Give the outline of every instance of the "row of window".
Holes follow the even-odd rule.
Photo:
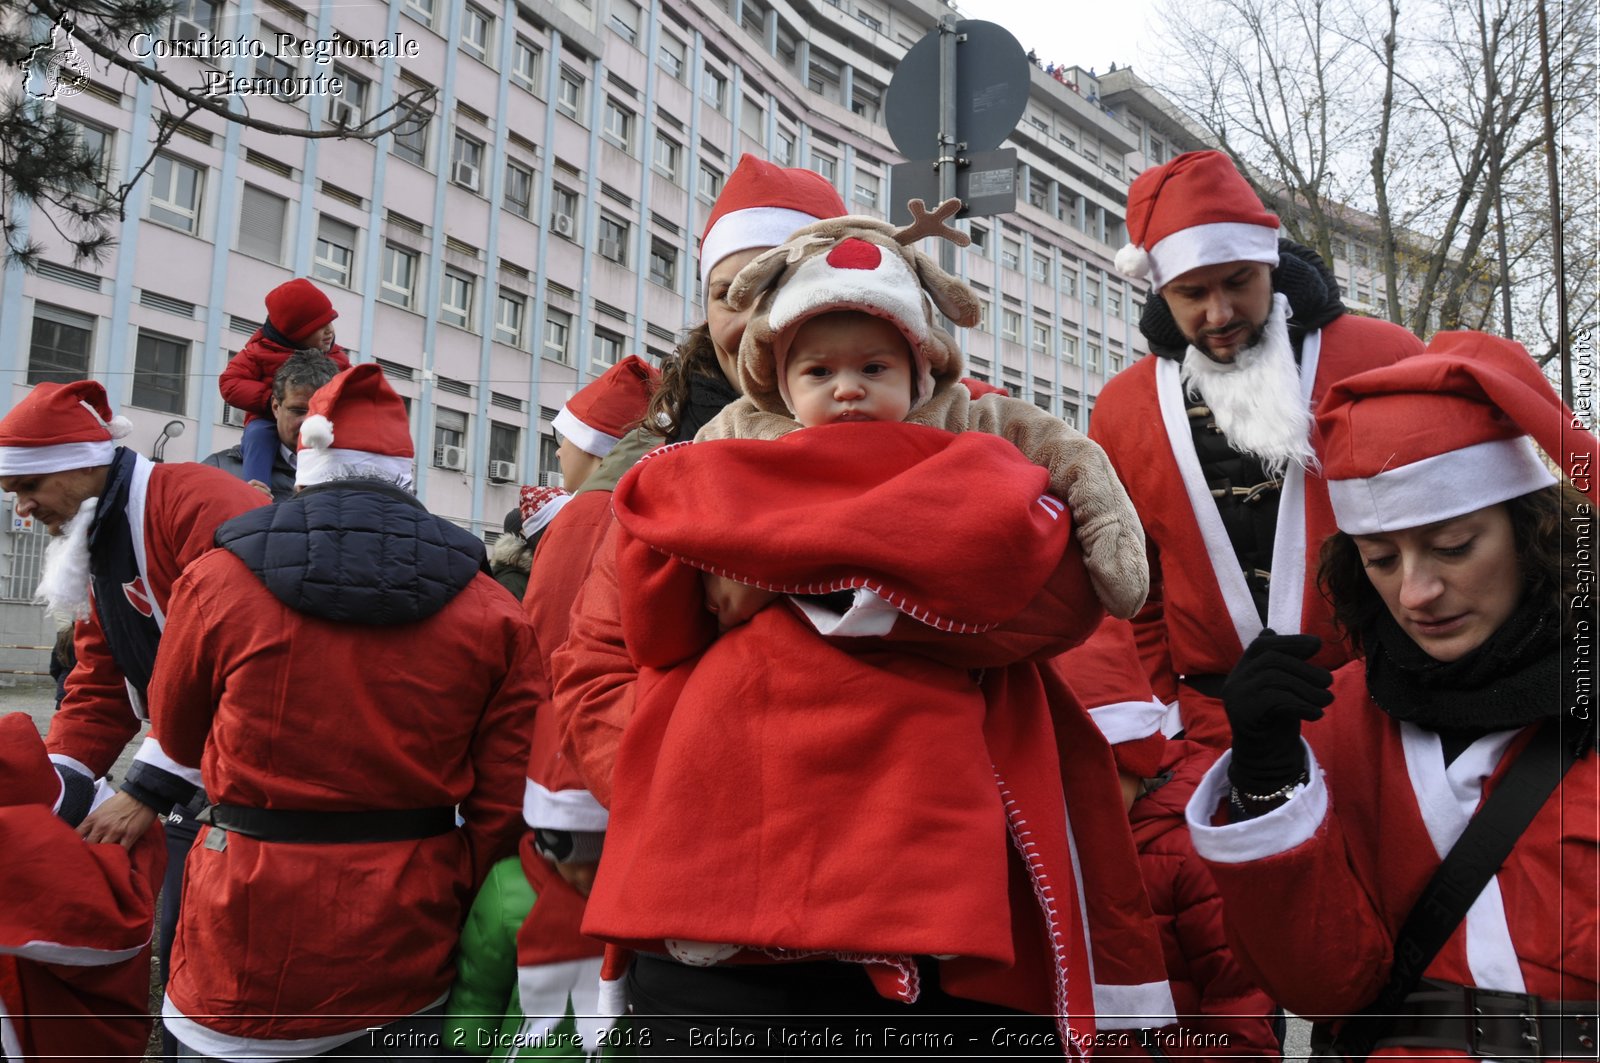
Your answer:
[[[39,302],[35,309],[27,370],[27,383],[67,382],[90,376],[96,317],[67,308]],[[190,341],[140,328],[136,348],[133,405],[179,414],[187,412]],[[525,351],[529,318],[528,296],[503,287],[496,298],[494,339]],[[473,328],[474,291],[479,278],[447,268],[442,289],[440,318],[459,327]],[[556,307],[546,307],[541,350],[543,356],[562,364],[572,365],[572,314]],[[380,298],[395,303],[398,292],[412,293],[417,261],[416,254],[390,244],[385,253],[386,278]],[[621,359],[627,337],[598,325],[592,331],[590,345],[591,371],[599,372]],[[405,278],[391,284],[390,270]]]

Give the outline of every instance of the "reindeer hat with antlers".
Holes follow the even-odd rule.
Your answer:
[[[790,344],[801,323],[822,313],[854,310],[881,317],[900,327],[913,353],[916,390],[913,409],[929,400],[937,387],[952,386],[960,376],[963,362],[955,339],[935,322],[934,307],[959,325],[970,327],[978,322],[978,303],[971,289],[910,245],[924,236],[938,236],[965,246],[970,238],[945,224],[961,205],[951,198],[930,214],[919,199],[910,202],[914,223],[902,228],[865,216],[848,216],[818,222],[796,231],[787,242],[759,256],[741,270],[729,289],[727,300],[735,310],[756,305],[745,332],[738,359],[741,388],[759,407],[774,413],[792,413],[783,374]]]

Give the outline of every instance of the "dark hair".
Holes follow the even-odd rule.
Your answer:
[[[1505,501],[1524,584],[1524,595],[1560,597],[1564,611],[1563,624],[1569,631],[1580,601],[1588,601],[1579,586],[1580,568],[1562,558],[1563,533],[1591,534],[1580,530],[1592,527],[1592,509],[1587,498],[1567,481]],[[1318,586],[1325,599],[1332,605],[1335,627],[1361,651],[1360,634],[1386,606],[1368,576],[1352,536],[1337,531],[1324,542],[1319,559]]]
[[[314,392],[335,377],[340,370],[337,364],[322,351],[314,349],[298,350],[288,357],[274,375],[272,386],[272,397],[279,402],[284,401],[290,389],[304,389]]]
[[[650,400],[643,423],[647,429],[669,440],[675,437],[681,424],[681,413],[689,397],[691,379],[696,376],[719,380],[725,378],[706,322],[687,331],[679,342],[673,355],[664,361],[661,368],[662,378]]]

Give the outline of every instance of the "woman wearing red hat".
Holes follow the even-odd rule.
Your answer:
[[[317,349],[328,355],[341,371],[351,367],[345,350],[335,342],[332,323],[338,315],[327,295],[306,278],[296,278],[273,289],[266,296],[267,319],[233,358],[219,376],[219,390],[227,403],[247,413],[242,439],[243,477],[247,482],[271,483],[274,451],[278,444],[274,414],[273,381],[278,369],[296,350]]]
[[[745,154],[729,178],[708,219],[701,243],[700,269],[707,319],[689,332],[648,392],[648,409],[597,421],[592,404],[563,408],[573,419],[556,427],[570,439],[587,435],[578,421],[599,434],[605,448],[593,469],[559,516],[548,528],[536,554],[524,603],[549,675],[550,655],[567,640],[573,608],[602,538],[612,525],[611,492],[619,479],[646,451],[666,442],[685,441],[738,395],[735,359],[749,313],[728,308],[724,298],[733,278],[744,265],[806,224],[847,213],[833,185],[814,171],[780,167]],[[600,945],[577,933],[609,816],[561,745],[568,707],[556,702],[536,715],[524,812],[531,832],[522,845],[522,865],[540,898],[518,938],[519,1003],[528,1023],[520,1028],[532,1041],[553,1029],[565,1011],[574,1010],[586,1046],[593,1050],[603,1024],[596,1019]],[[642,425],[614,439],[610,423],[633,425]],[[614,753],[614,742],[603,742],[604,754]]]
[[[1330,673],[1309,663],[1315,637],[1264,633],[1249,648],[1223,688],[1233,747],[1206,776],[1187,811],[1196,847],[1213,870],[1237,954],[1286,1008],[1332,1018],[1332,1057],[1595,1059],[1600,925],[1594,877],[1600,800],[1593,708],[1592,549],[1594,486],[1588,472],[1598,441],[1575,421],[1521,347],[1477,332],[1438,335],[1425,354],[1348,378],[1329,392],[1317,414],[1337,531],[1324,546],[1319,580],[1362,657]],[[1533,440],[1573,481],[1553,476]]]

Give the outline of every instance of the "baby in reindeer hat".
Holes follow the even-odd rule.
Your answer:
[[[742,399],[705,427],[694,444],[664,447],[638,462],[612,494],[617,528],[586,600],[617,623],[633,685],[632,713],[617,745],[606,845],[583,925],[586,935],[646,954],[638,962],[690,998],[713,982],[750,1015],[788,1006],[897,1016],[926,992],[935,1013],[983,1005],[1030,1015],[1076,1047],[1089,1028],[1093,997],[1068,838],[1066,799],[1048,695],[1033,674],[985,688],[972,675],[1052,656],[1084,638],[1109,608],[1126,616],[1145,596],[1143,545],[1135,515],[1099,448],[1032,406],[997,396],[971,401],[954,340],[934,323],[933,308],[971,324],[978,309],[971,292],[907,245],[920,235],[941,234],[954,201],[904,231],[864,217],[817,223],[745,268],[732,286],[734,308],[761,298],[739,352]],[[578,700],[621,679],[618,661],[577,630],[556,664],[558,695]],[[818,960],[829,1003],[761,995],[772,959]],[[640,1001],[640,1013],[678,1014],[677,997]],[[1040,905],[1036,888],[1067,903]]]
[[[1129,617],[1143,602],[1149,584],[1142,529],[1131,502],[1100,447],[1056,417],[1002,393],[975,398],[961,382],[962,356],[954,338],[936,322],[934,308],[965,328],[977,324],[980,306],[970,288],[911,245],[925,235],[948,239],[964,247],[970,238],[943,223],[960,208],[952,199],[931,214],[913,200],[914,224],[901,228],[862,215],[830,219],[801,228],[784,244],[751,261],[735,279],[727,298],[734,310],[755,306],[737,358],[743,396],[699,432],[698,439],[775,439],[802,427],[861,420],[903,421],[958,432],[978,431],[1003,436],[1050,474],[1050,492],[1068,504],[1090,577],[1104,608],[1117,617]],[[724,585],[710,589],[737,598],[744,594]]]

